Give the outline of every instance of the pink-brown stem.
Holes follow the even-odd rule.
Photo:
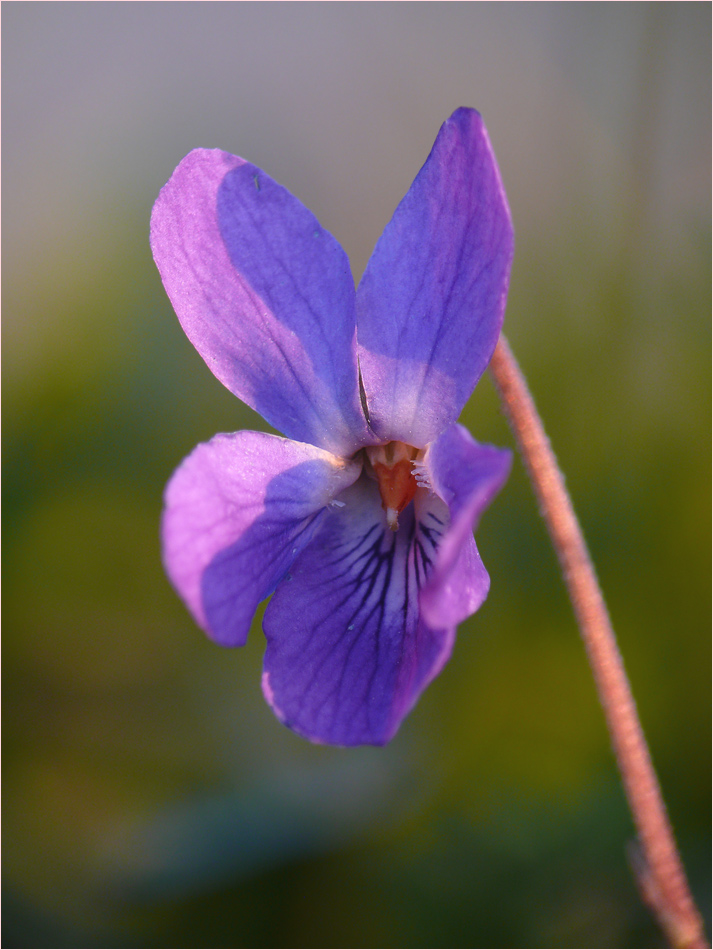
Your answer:
[[[642,897],[652,910],[674,948],[707,948],[701,917],[691,896],[621,657],[603,598],[586,545],[562,476],[523,376],[505,338],[501,336],[490,364],[490,369],[537,495],[541,511],[557,553],[591,666],[629,804],[638,834],[640,861],[637,876]]]

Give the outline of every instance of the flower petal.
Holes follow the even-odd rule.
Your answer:
[[[508,207],[495,158],[481,116],[473,109],[458,109],[442,127],[429,157],[388,224],[371,257],[357,291],[357,329],[360,364],[371,427],[383,440],[398,440],[423,448],[456,420],[491,357],[501,329],[513,250],[513,231]]]
[[[428,573],[435,554],[436,533],[418,521],[412,504],[401,514],[398,532],[388,530],[376,483],[364,476],[339,497],[345,507],[327,513],[313,542],[304,549],[274,593],[262,622],[268,642],[264,664],[263,688],[268,701],[282,722],[313,741],[338,745],[383,744],[390,739],[427,684],[439,672],[451,652],[455,631],[452,626],[430,627],[418,618],[418,589]],[[447,517],[447,507],[438,499],[433,499],[440,525]]]
[[[428,448],[424,462],[433,490],[447,503],[450,514],[450,525],[440,543],[433,570],[421,592],[420,603],[423,618],[428,624],[446,625],[459,623],[478,609],[486,598],[489,588],[489,578],[480,558],[473,536],[473,528],[507,478],[513,460],[510,451],[476,443],[464,427],[456,424],[448,428],[439,439]]]
[[[219,380],[284,434],[346,456],[369,440],[360,401],[355,338],[354,285],[346,255],[339,244],[295,197],[255,166],[220,150],[196,149],[179,164],[154,205],[151,224],[151,246],[162,280],[186,334]]]
[[[255,609],[286,573],[297,554],[311,540],[331,500],[359,476],[360,464],[344,461],[320,449],[263,433],[245,431],[219,435],[199,446],[183,462],[167,485],[162,530],[165,566],[170,579],[200,625],[217,643],[235,647],[245,642]]]

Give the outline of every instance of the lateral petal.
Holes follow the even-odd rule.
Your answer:
[[[299,552],[311,540],[332,499],[359,476],[360,464],[343,460],[313,446],[262,433],[245,431],[221,435],[198,446],[180,465],[167,486],[162,526],[164,564],[170,579],[198,623],[212,639],[224,646],[243,646],[257,605],[272,592]]]
[[[398,440],[423,448],[456,420],[489,361],[501,330],[513,251],[513,232],[508,205],[493,151],[482,118],[475,110],[460,108],[442,125],[431,153],[377,243],[357,290],[357,330],[360,364],[371,426],[381,440]]]
[[[376,483],[364,476],[339,497],[345,507],[329,510],[312,542],[305,547],[275,591],[262,621],[267,639],[262,690],[281,722],[313,741],[337,745],[382,744],[388,742],[425,687],[440,670],[452,651],[455,631],[451,624],[433,628],[419,619],[418,590],[433,564],[437,534],[422,527],[411,504],[401,515],[399,531],[393,533],[387,526]],[[441,525],[447,517],[446,506],[436,498]]]
[[[151,223],[151,247],[165,287],[187,335],[219,381],[287,436],[346,456],[369,440],[360,400],[356,353],[354,286],[347,257],[339,244],[297,199],[257,167],[221,150],[196,149],[182,160],[154,204]]]
[[[433,490],[447,503],[450,514],[450,524],[440,542],[433,570],[421,592],[420,605],[424,620],[430,624],[458,624],[481,606],[489,591],[489,578],[480,558],[473,536],[473,530],[482,514],[507,479],[513,458],[509,450],[478,444],[461,425],[453,424],[427,450],[424,462]]]

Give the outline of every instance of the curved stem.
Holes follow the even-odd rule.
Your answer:
[[[557,553],[591,666],[629,804],[638,834],[639,855],[638,882],[643,898],[653,911],[674,948],[707,948],[701,918],[691,896],[616,640],[590,557],[559,468],[523,376],[505,338],[501,336],[490,364],[490,369],[537,495],[541,511]]]

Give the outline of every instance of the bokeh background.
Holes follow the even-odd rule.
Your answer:
[[[594,555],[696,897],[710,914],[710,271],[711,11],[708,3],[10,3],[2,9],[3,152],[4,947],[653,947],[665,944],[638,899],[625,855],[632,828],[578,633],[521,464],[483,521],[477,539],[493,585],[485,607],[461,628],[453,659],[386,749],[315,748],[280,726],[263,703],[258,683],[264,642],[257,618],[246,649],[223,651],[200,634],[162,574],[158,534],[163,486],[183,456],[214,433],[264,425],[216,381],[181,332],[151,260],[147,230],[152,202],[180,159],[194,146],[223,147],[260,165],[301,199],[345,246],[358,279],[381,230],[427,155],[440,125],[458,105],[474,105],[485,115],[511,204],[518,239],[505,327],[538,401]],[[477,439],[513,445],[487,376],[462,415]]]

